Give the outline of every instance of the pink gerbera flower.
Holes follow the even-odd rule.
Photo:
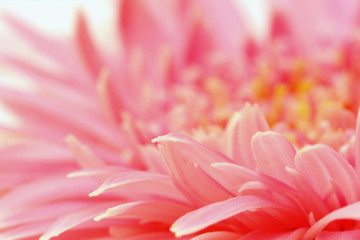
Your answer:
[[[254,36],[244,10],[235,6],[235,1],[170,1],[124,0],[115,2],[116,9],[115,29],[119,36],[119,45],[115,53],[95,43],[83,12],[77,11],[74,39],[56,40],[40,35],[9,14],[3,14],[2,18],[23,39],[52,64],[45,68],[37,61],[22,56],[22,52],[2,50],[1,63],[23,75],[34,86],[30,91],[0,87],[0,98],[19,119],[19,126],[1,126],[4,142],[0,152],[0,239],[143,239],[357,239],[360,235],[359,225],[360,183],[360,117],[355,117],[359,107],[359,68],[355,51],[360,44],[354,33],[357,28],[357,2],[341,5],[335,0],[329,4],[322,1],[313,6],[307,1],[297,1],[291,4],[278,1],[268,5],[270,20],[268,31],[261,36]],[[333,27],[347,26],[329,41],[326,37],[333,32],[318,32],[328,20]],[[302,22],[308,9],[317,9]]]

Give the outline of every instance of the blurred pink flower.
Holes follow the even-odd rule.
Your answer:
[[[232,1],[175,1],[158,2],[147,0],[115,1],[117,17],[114,26],[119,36],[119,49],[109,51],[106,46],[97,44],[91,34],[83,12],[78,10],[73,41],[54,39],[40,35],[9,14],[3,14],[2,18],[29,44],[57,67],[45,68],[37,61],[2,49],[1,62],[24,75],[35,84],[32,92],[0,87],[0,98],[21,121],[20,127],[1,126],[5,143],[0,152],[0,239],[73,239],[241,239],[356,239],[360,234],[358,227],[360,140],[360,118],[355,118],[359,105],[359,69],[356,52],[360,43],[354,34],[358,27],[356,0],[342,6],[340,0],[323,1],[313,5],[310,1],[297,1],[291,4],[276,0],[269,6],[271,18],[268,35],[258,40],[251,34],[249,20],[235,8]],[[332,27],[345,26],[337,35],[331,30],[318,32],[328,20]],[[314,12],[302,22],[310,6],[315,8]],[[150,142],[153,138],[160,151]]]

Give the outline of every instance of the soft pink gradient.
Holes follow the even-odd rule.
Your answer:
[[[356,116],[359,107],[360,85],[358,79],[360,72],[356,54],[360,43],[355,33],[359,29],[358,6],[355,0],[343,4],[340,0],[320,1],[315,4],[309,1],[275,1],[269,5],[271,14],[268,35],[257,40],[248,29],[248,19],[237,10],[231,1],[186,1],[124,0],[114,2],[114,29],[118,35],[119,46],[111,52],[106,46],[106,38],[99,46],[94,39],[83,12],[78,9],[73,39],[53,39],[40,34],[9,14],[2,13],[1,18],[40,55],[52,63],[53,67],[46,67],[19,51],[2,51],[0,58],[1,64],[24,75],[35,87],[30,91],[0,87],[0,98],[21,121],[19,127],[1,126],[4,143],[0,151],[0,239],[126,239],[130,240],[153,239],[192,239],[199,240],[222,239],[355,239],[359,236],[360,184],[360,117]],[[326,33],[320,32],[324,23],[331,23]]]

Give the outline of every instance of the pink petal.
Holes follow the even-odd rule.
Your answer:
[[[358,112],[356,123],[355,137],[356,135],[355,142],[355,166],[358,172],[360,169],[360,109]]]
[[[81,168],[88,168],[101,167],[105,166],[105,163],[94,154],[88,147],[88,146],[82,144],[72,135],[70,135],[66,137],[66,142],[68,143],[69,147],[73,153]]]
[[[334,231],[324,231],[319,234],[316,238],[316,240],[353,240],[360,239],[360,230],[358,229],[354,230],[345,230],[340,232]]]
[[[45,141],[36,140],[36,139],[17,141],[16,145],[4,147],[0,149],[0,153],[3,159],[7,159],[7,161],[12,162],[20,161],[32,163],[33,164],[37,162],[42,162],[40,163],[45,164],[48,162],[56,163],[57,162],[73,162],[71,154],[68,149],[64,146]]]
[[[39,235],[47,230],[51,224],[50,222],[46,221],[45,222],[29,223],[31,224],[22,225],[11,229],[0,233],[0,239],[23,239],[23,238],[27,239],[27,238]]]
[[[99,77],[98,78],[96,85],[96,90],[101,107],[102,110],[104,114],[107,118],[110,123],[115,126],[118,119],[118,116],[116,111],[114,108],[115,101],[113,96],[111,96],[110,85],[110,75],[109,71],[103,70],[102,70]]]
[[[164,227],[164,225],[155,222],[147,223],[142,223],[137,220],[126,220],[126,219],[122,221],[122,224],[118,224],[109,228],[109,232],[111,236],[117,237],[117,239],[125,239],[129,237],[133,237],[145,235],[151,233],[159,233],[164,231],[168,234],[174,237],[174,234],[169,231],[167,226]]]
[[[260,182],[264,184],[270,190],[274,192],[280,193],[282,196],[284,191],[290,193],[294,193],[295,189],[292,188],[286,184],[280,181],[274,179],[265,175],[260,174],[256,172],[241,166],[235,164],[229,163],[215,163],[211,165],[220,171],[223,175],[225,179],[227,179],[229,186],[232,186],[237,193],[240,187],[249,182]]]
[[[330,194],[335,194],[339,203],[339,205],[344,197],[347,203],[352,203],[360,199],[360,183],[359,176],[348,162],[339,154],[332,149],[324,145],[317,145],[312,147],[308,147],[300,150],[296,156],[296,165],[300,174],[306,178],[320,197],[324,198]],[[337,203],[333,203],[333,207],[337,207]]]
[[[251,139],[256,132],[261,131],[266,131],[270,129],[265,119],[257,105],[252,106],[249,104],[247,102],[241,112],[236,114],[230,121],[226,129],[226,141],[227,148],[226,152],[228,156],[240,165],[251,169],[255,169],[255,163],[251,149]]]
[[[84,85],[88,86],[88,79],[80,69],[72,50],[72,45],[70,45],[65,41],[60,40],[56,39],[52,39],[37,31],[34,28],[24,24],[27,21],[21,21],[15,17],[10,14],[1,13],[1,18],[14,29],[16,33],[20,35],[21,38],[26,39],[26,43],[30,43],[39,53],[43,53],[52,60],[56,62],[58,65],[71,72],[71,75],[74,76],[71,80],[73,80],[73,85],[78,84]]]
[[[76,17],[76,24],[75,37],[76,45],[78,52],[80,58],[85,67],[90,74],[93,81],[97,79],[100,74],[101,70],[103,66],[102,65],[101,60],[95,45],[89,32],[89,31],[83,11],[78,11]]]
[[[54,220],[60,215],[67,213],[72,212],[85,206],[89,204],[85,202],[77,202],[68,202],[52,203],[33,208],[19,214],[11,216],[0,221],[0,228],[5,228],[12,227],[17,225],[33,223],[37,222],[41,222],[47,219],[49,223]]]
[[[68,214],[62,216],[55,221],[40,238],[40,240],[48,240],[54,237],[58,236],[62,233],[82,223],[89,221],[109,207],[114,205],[117,203],[113,202],[111,203],[99,203],[95,204],[93,203],[84,208]]]
[[[106,179],[102,185],[94,191],[89,194],[90,197],[97,196],[104,192],[109,191],[123,195],[129,197],[135,197],[139,194],[149,194],[155,196],[160,196],[178,200],[184,200],[184,198],[179,192],[174,185],[169,177],[165,175],[147,172],[135,171],[127,171],[113,175]]]
[[[96,118],[100,117],[101,111],[99,111],[99,105],[94,101],[93,90],[93,86],[89,89],[82,86],[68,86],[60,81],[57,80],[51,81],[47,79],[42,81],[37,79],[39,81],[35,84],[39,84],[41,86],[39,91],[43,92],[42,93],[42,98],[54,104],[65,105],[77,110],[76,111],[80,114],[92,115],[95,119]]]
[[[234,5],[231,1],[215,1],[199,0],[201,1],[191,2],[194,9],[202,9],[201,13],[202,15],[201,17],[205,23],[206,30],[210,32],[211,39],[214,44],[215,50],[221,49],[227,56],[235,57],[237,50],[240,46],[247,33],[244,25],[244,21],[243,16],[238,13]],[[216,29],[216,31],[212,30]],[[205,42],[201,44],[205,44]]]
[[[194,2],[190,1],[186,8],[187,14],[185,20],[188,26],[184,35],[187,37],[186,42],[186,47],[184,51],[184,57],[187,64],[205,64],[209,62],[208,58],[214,55],[214,53],[219,53],[224,58],[239,58],[239,55],[236,55],[237,50],[242,45],[246,30],[241,15],[240,17],[234,5],[231,1],[218,1],[210,2],[201,0]],[[203,9],[200,12],[199,9]],[[215,32],[214,29],[218,29]]]
[[[290,27],[286,17],[283,13],[280,12],[275,9],[273,12],[271,24],[271,31],[270,33],[272,38],[276,38],[283,37],[281,38],[287,37],[292,40],[291,36],[292,34],[291,27]]]
[[[233,195],[219,183],[215,177],[222,177],[219,173],[212,168],[210,164],[217,161],[223,162],[230,161],[229,159],[219,153],[207,148],[183,135],[177,134],[164,135],[153,140],[159,144],[159,148],[163,156],[174,182],[181,192],[191,201],[196,204],[201,205],[226,199]]]
[[[308,230],[304,236],[304,239],[313,239],[330,223],[337,220],[347,219],[352,220],[360,220],[360,202],[356,202],[356,203],[351,204],[342,208],[335,210],[324,217],[318,221]]]
[[[103,167],[88,168],[86,169],[77,171],[69,173],[67,175],[68,178],[79,177],[91,177],[106,176],[106,178],[117,173],[121,171],[130,171],[133,169],[129,168],[114,166],[105,166]]]
[[[163,161],[160,153],[156,147],[152,145],[145,145],[139,147],[140,153],[148,171],[153,172],[164,174],[168,174],[166,167],[166,166]]]
[[[293,168],[295,167],[294,160],[295,154],[295,150],[291,143],[284,137],[279,134],[272,132],[266,132],[264,133],[258,133],[254,135],[251,141],[251,147],[254,157],[256,164],[256,169],[260,172],[283,182],[291,185],[291,180],[290,182],[289,176],[286,170],[287,167]]]
[[[180,16],[180,4],[176,1],[167,1],[165,3],[157,1],[155,5],[153,1],[146,0],[144,1],[134,0],[127,0],[119,2],[118,24],[120,36],[123,40],[125,46],[124,49],[132,51],[136,48],[140,48],[144,53],[147,62],[154,61],[163,46],[170,45],[172,49],[177,49],[181,51],[180,39],[176,38],[176,32],[180,27],[179,14]],[[157,8],[157,3],[162,5],[161,9]],[[163,22],[164,17],[168,20]],[[144,25],[149,26],[144,29]]]
[[[57,169],[57,173],[63,175],[75,169],[76,165],[72,159],[71,154],[69,155],[69,150],[62,146],[48,142],[33,139],[31,140],[25,139],[18,142],[14,145],[7,146],[0,150],[2,156],[0,162],[0,190],[8,190],[13,188],[18,185],[43,177],[47,177],[53,174],[49,169]]]
[[[151,239],[164,240],[174,240],[174,236],[172,233],[166,232],[154,232],[150,233],[140,234],[135,236],[123,238],[125,240],[147,240]],[[190,240],[190,238],[188,237],[184,237],[180,238],[175,238],[178,240]]]
[[[298,171],[289,168],[287,170],[295,186],[297,193],[295,196],[297,201],[305,216],[312,215],[316,219],[320,218],[329,212],[329,210],[323,201],[308,182],[305,176],[301,175]]]
[[[149,222],[160,222],[170,224],[176,220],[180,216],[190,211],[189,206],[173,201],[166,201],[157,200],[153,201],[141,201],[125,203],[108,209],[105,213],[95,217],[94,220],[97,221],[107,218],[116,218],[135,219],[139,219],[142,223]]]
[[[61,44],[58,40],[54,40],[49,37],[42,34],[34,30],[34,28],[26,25],[26,21],[22,21],[14,16],[5,12],[1,12],[1,18],[14,29],[17,33],[21,35],[22,38],[27,40],[28,43],[30,43],[41,52],[46,54],[52,57],[52,59],[56,60],[60,63],[70,66],[75,63],[73,56],[69,55],[71,52],[67,50],[63,47],[67,45]],[[68,68],[72,70],[72,67]]]
[[[271,202],[257,197],[251,196],[240,196],[223,201],[210,204],[189,213],[181,217],[172,225],[171,230],[178,237],[194,233],[206,228],[207,227],[231,217],[243,212],[250,211],[256,211],[257,209],[272,208],[279,208],[279,205],[275,204]]]
[[[215,51],[215,42],[210,30],[196,12],[190,12],[190,18],[189,22],[190,22],[189,32],[184,35],[188,37],[186,44],[186,48],[184,52],[184,59],[187,65],[203,63],[209,58],[210,54]]]
[[[26,59],[23,60],[18,57],[10,56],[1,53],[0,57],[0,61],[7,66],[11,67],[13,70],[18,71],[30,78],[36,83],[47,83],[48,86],[50,83],[54,83],[54,87],[62,84],[66,86],[73,87],[83,92],[87,92],[92,89],[89,86],[78,81],[72,76],[65,72],[60,70],[56,71],[48,69],[44,69],[42,66],[38,66],[35,62],[30,62]]]
[[[66,179],[62,177],[49,177],[23,185],[9,192],[3,196],[0,201],[0,211],[1,213],[0,220],[13,216],[22,212],[26,212],[27,209],[44,204],[49,202],[75,198],[80,199],[85,196],[96,186],[96,182],[88,179]]]
[[[301,228],[290,232],[288,231],[278,232],[274,232],[266,230],[259,230],[248,234],[238,239],[241,240],[290,240],[294,240],[303,239],[302,237],[304,234],[306,230],[305,228]]]
[[[345,3],[340,0],[332,0],[328,1],[322,0],[317,2],[309,1],[297,1],[291,4],[286,1],[274,1],[272,5],[275,12],[280,12],[292,31],[293,38],[296,39],[296,45],[310,54],[315,54],[319,47],[327,47],[341,44],[346,39],[353,29],[355,18],[358,13],[357,10],[359,6],[358,2],[355,0],[350,0]],[[325,29],[324,26],[328,26]]]
[[[232,192],[237,192],[240,186],[245,183],[249,181],[253,181],[261,178],[258,173],[242,166],[236,164],[230,163],[224,163],[220,162],[218,163],[212,163],[211,166],[219,171],[223,176],[224,182],[223,184]]]
[[[110,129],[102,124],[103,119],[93,116],[89,117],[88,114],[83,112],[85,110],[75,108],[77,114],[70,114],[68,106],[60,105],[55,108],[51,101],[44,101],[43,98],[33,94],[25,94],[17,91],[6,89],[0,89],[0,97],[6,104],[10,105],[12,110],[16,112],[23,120],[32,123],[32,128],[36,129],[37,134],[42,133],[47,137],[53,136],[59,140],[59,136],[63,136],[67,135],[69,131],[79,136],[83,136],[84,135],[91,138],[99,138],[110,144],[114,144],[114,143],[122,140]]]
[[[220,239],[233,240],[237,240],[239,239],[241,235],[237,233],[232,232],[220,231],[215,231],[213,232],[208,232],[198,235],[197,236],[192,238],[191,240],[216,240]]]

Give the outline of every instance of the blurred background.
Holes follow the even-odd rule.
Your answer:
[[[8,14],[13,16],[33,29],[54,39],[64,39],[71,38],[74,30],[74,24],[76,12],[80,9],[86,14],[89,25],[92,32],[102,34],[93,34],[95,40],[104,42],[104,38],[108,46],[114,45],[117,40],[113,26],[114,11],[113,6],[113,0],[67,0],[59,1],[37,0],[2,0],[0,3],[0,53],[6,53],[21,52],[21,55],[28,58],[35,54],[34,50],[28,46],[26,42],[19,38],[4,20]],[[248,18],[251,25],[249,28],[253,35],[260,38],[266,33],[267,25],[268,12],[266,8],[266,2],[261,0],[254,0],[250,1],[244,0],[229,0],[234,3],[234,7]],[[30,83],[23,78],[25,77],[10,71],[0,65],[0,84],[13,86],[17,88],[31,88]],[[0,123],[11,123],[16,125],[17,120],[8,112],[4,106],[0,104]],[[51,63],[46,59],[42,64],[45,66]]]
[[[30,24],[50,33],[56,35],[71,34],[73,20],[76,9],[81,8],[85,9],[88,14],[91,15],[91,24],[97,28],[105,27],[111,12],[109,1],[89,0],[71,0],[59,1],[37,0],[3,0],[0,4],[1,12],[8,12],[16,15]],[[1,31],[5,31],[5,25],[0,23]]]
[[[67,38],[71,38],[73,31],[76,11],[82,9],[89,18],[90,26],[93,31],[99,32],[111,42],[113,33],[109,28],[112,14],[110,1],[90,0],[71,0],[59,1],[37,0],[2,0],[0,3],[0,57],[2,52],[22,51],[22,55],[30,55],[34,54],[33,50],[27,46],[26,41],[22,41],[14,32],[9,25],[5,23],[4,18],[9,14],[15,17],[37,31],[50,37],[62,39]],[[9,71],[0,65],[0,84],[13,86],[17,88],[29,88],[32,86],[22,76]],[[0,123],[4,122],[9,123],[16,124],[17,120],[6,109],[1,103],[0,105]]]

